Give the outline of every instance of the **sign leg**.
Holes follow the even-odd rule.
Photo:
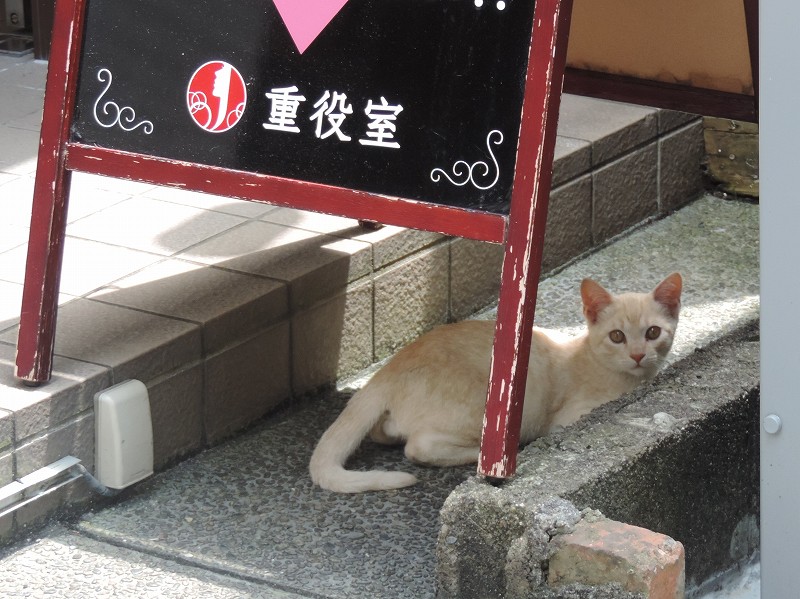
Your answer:
[[[759,99],[759,4],[758,0],[744,0],[744,6],[746,27],[751,70],[753,82],[756,119],[758,115]]]
[[[67,202],[70,174],[64,170],[56,174],[45,174],[41,168],[37,173],[34,195],[33,207],[17,349],[16,375],[28,384],[35,385],[49,380],[52,370],[52,361],[57,311],[57,304],[65,235]]]
[[[511,246],[511,239],[505,250],[488,395],[483,427],[480,459],[478,472],[491,479],[504,479],[513,476],[516,469],[516,459],[519,441],[536,299],[541,270],[541,264],[550,186],[547,176],[547,183],[539,186],[531,226],[522,242]]]
[[[86,0],[58,0],[56,6],[42,123],[30,229],[26,274],[24,284],[17,350],[16,375],[28,384],[35,385],[48,380],[51,376],[57,305],[66,223],[67,203],[71,174],[65,169],[66,149],[73,112]]]
[[[483,426],[478,472],[490,479],[510,478],[515,473],[537,290],[540,276],[547,210],[551,184],[553,158],[571,12],[571,0],[539,0],[536,4],[520,135],[519,147],[505,252],[488,394]]]

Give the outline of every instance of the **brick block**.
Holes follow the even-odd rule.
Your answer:
[[[254,331],[286,318],[288,311],[288,291],[286,285],[261,277],[171,259],[143,269],[96,292],[91,297],[107,303],[192,322],[202,326],[204,354],[213,354],[235,341],[252,335]]]
[[[205,385],[205,423],[206,439],[209,444],[216,443],[265,415],[290,396],[290,362],[289,353],[290,335],[288,322],[282,322],[242,343],[208,358],[205,363],[204,379]]]
[[[347,284],[372,272],[372,249],[368,243],[336,237],[260,221],[251,221],[241,226],[200,243],[177,257],[285,282],[289,289],[290,309],[295,310],[312,305],[343,289]]]
[[[84,299],[77,299],[59,309],[55,349],[56,354],[85,362],[113,368],[115,380],[121,381],[127,378],[150,380],[200,359],[201,351],[201,330],[199,326],[178,320]]]
[[[4,410],[0,410],[0,452],[10,449],[13,445],[14,441],[14,425],[13,414]]]
[[[665,213],[676,209],[702,192],[704,187],[702,164],[704,157],[703,128],[702,121],[698,120],[660,139],[659,144],[659,203],[661,212]]]
[[[700,121],[698,115],[684,112],[665,109],[660,109],[658,113],[658,130],[659,134],[663,134],[678,128],[683,127],[695,121]]]
[[[442,234],[412,229],[406,229],[394,226],[385,226],[377,230],[361,230],[353,239],[371,244],[373,255],[373,267],[375,271],[408,257],[434,244],[443,238]]]
[[[9,513],[3,516],[0,516],[0,546],[1,546],[14,540],[14,517],[13,513]]]
[[[260,220],[276,224],[339,237],[350,237],[359,230],[358,220],[354,219],[285,207],[273,208],[260,217]]]
[[[14,480],[14,455],[10,452],[0,454],[0,487],[4,486]]]
[[[658,110],[653,108],[566,94],[562,96],[558,131],[558,135],[591,142],[592,164],[596,166],[615,159],[656,137],[658,128]]]
[[[548,272],[592,248],[592,179],[589,175],[553,190],[550,196],[542,266],[543,272]]]
[[[583,175],[591,170],[592,158],[592,149],[591,144],[588,140],[570,138],[558,135],[554,151],[554,161],[551,186],[554,188],[566,183]]]
[[[548,584],[554,586],[572,583],[591,585],[603,585],[618,583],[627,591],[642,593],[648,599],[680,599],[684,598],[685,576],[685,558],[683,545],[667,536],[642,528],[606,519],[592,520],[584,519],[576,525],[573,532],[555,537],[551,542],[551,555],[549,563]]]
[[[594,208],[593,237],[596,245],[658,213],[658,160],[657,143],[652,143],[593,173],[593,196]]]
[[[17,443],[61,424],[92,407],[94,394],[113,384],[111,371],[103,367],[58,356],[54,357],[53,376],[47,384],[36,388],[28,387],[14,377],[14,359],[16,347],[0,343],[0,412],[11,413],[6,419],[0,414],[0,452],[12,441]]]
[[[107,283],[111,280],[125,276],[157,261],[158,257],[154,254],[68,236],[64,247],[63,266],[59,289],[60,293],[75,296],[83,295]],[[24,281],[26,246],[20,246],[0,254],[0,275],[5,281],[19,283]],[[126,224],[135,231],[128,220]]]
[[[393,226],[385,226],[375,230],[362,228],[355,219],[323,214],[288,208],[278,208],[261,217],[261,220],[273,223],[367,243],[372,246],[374,270],[377,270],[406,257],[434,243],[443,237],[442,234]]]
[[[4,281],[0,281],[0,333],[13,328],[19,324],[22,299],[23,287],[22,283],[15,283]],[[0,225],[0,240],[0,255],[8,248],[4,247],[9,233],[13,231],[12,226],[4,223]],[[20,238],[20,242],[12,245],[17,245],[27,240],[27,228],[22,228],[26,235]],[[61,295],[59,300],[66,296]]]
[[[39,436],[30,438],[16,449],[16,477],[23,477],[68,455],[76,457],[89,469],[93,469],[94,459],[95,425],[93,412],[87,412],[66,423],[54,428],[49,429]]]
[[[78,458],[87,469],[94,471],[94,457],[95,427],[94,414],[88,411],[69,422],[48,430],[41,435],[30,439],[16,449],[16,477],[20,478],[29,474],[68,455]],[[83,480],[79,479],[50,492],[19,508],[14,514],[17,531],[39,528],[47,519],[52,517],[65,505],[75,506],[85,502],[90,498],[91,493]],[[0,540],[4,535],[0,529]]]
[[[185,249],[245,222],[243,218],[227,214],[142,197],[123,201],[73,223],[68,228],[70,235],[83,239],[119,246],[153,254],[171,255]],[[158,218],[141,218],[142,214],[158,214]]]
[[[451,244],[450,289],[451,315],[453,320],[462,320],[498,300],[504,246],[466,239],[454,239]]]
[[[156,469],[160,469],[181,457],[201,449],[203,441],[203,368],[199,363],[153,382],[147,383],[153,427],[154,463]]]
[[[295,395],[308,392],[341,378],[351,376],[372,364],[373,346],[373,295],[372,282],[364,284],[358,284],[328,300],[292,316],[292,388]]]
[[[445,244],[420,253],[411,259],[392,266],[376,277],[374,282],[375,294],[375,359],[380,360],[390,355],[428,330],[447,320],[449,308],[449,245]]]
[[[266,213],[276,209],[272,206],[256,202],[245,201],[223,196],[214,195],[178,188],[162,187],[158,186],[147,190],[140,195],[153,199],[180,205],[247,218],[258,218]],[[70,197],[70,215],[72,215],[73,202]],[[104,196],[109,192],[104,192]]]

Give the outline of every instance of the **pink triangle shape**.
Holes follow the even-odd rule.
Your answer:
[[[348,0],[274,0],[276,7],[301,55],[327,26],[330,22],[341,10]]]

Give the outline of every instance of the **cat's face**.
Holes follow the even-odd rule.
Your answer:
[[[609,369],[639,378],[649,378],[655,375],[663,364],[672,345],[677,325],[682,282],[679,274],[675,273],[666,278],[652,293],[633,293],[614,296],[593,281],[585,280],[581,290],[589,331],[589,342],[596,357]]]

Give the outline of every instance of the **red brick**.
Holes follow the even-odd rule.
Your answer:
[[[573,533],[556,536],[551,542],[551,555],[549,564],[548,583],[553,586],[571,583],[594,585],[619,583],[628,591],[644,593],[648,599],[680,599],[684,598],[685,574],[685,558],[682,544],[665,535],[642,528],[606,519],[594,521],[581,520],[576,526]]]

